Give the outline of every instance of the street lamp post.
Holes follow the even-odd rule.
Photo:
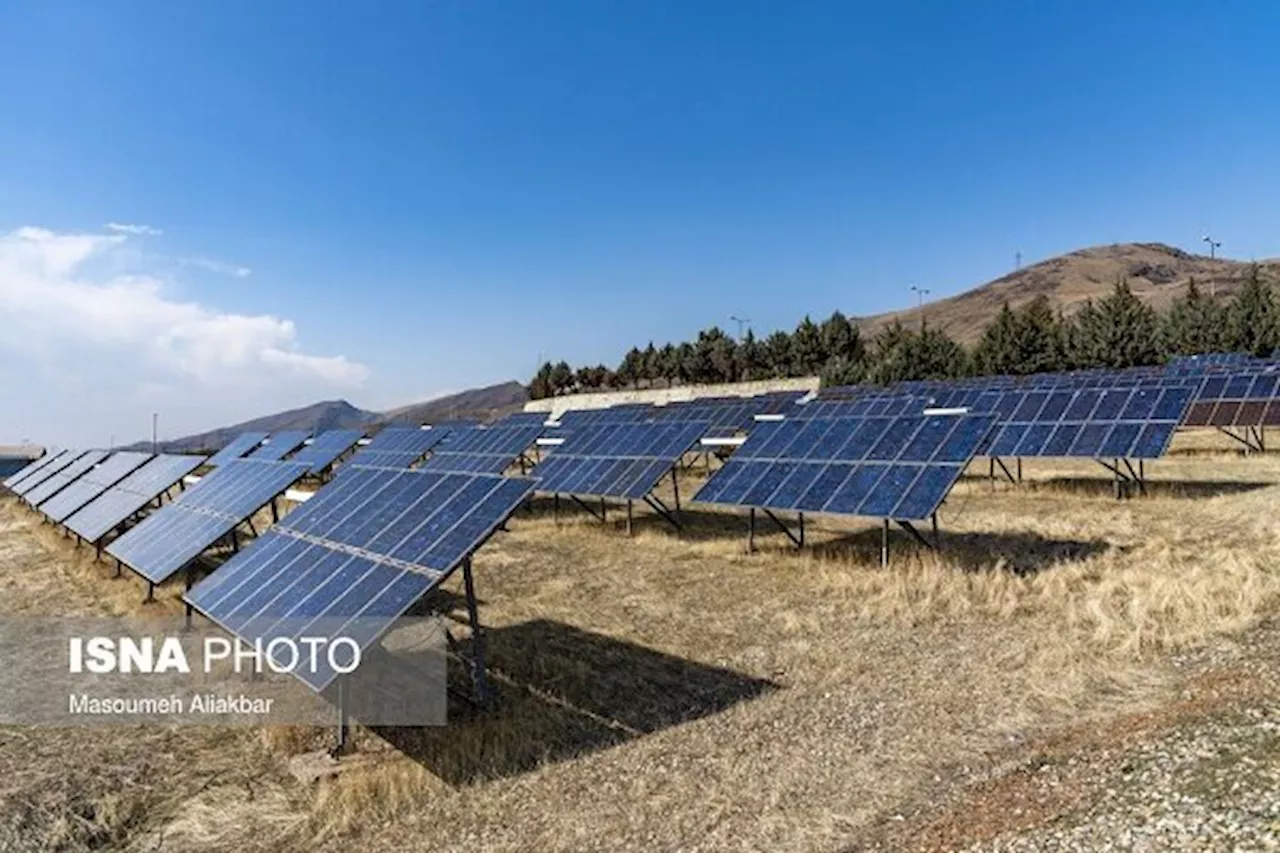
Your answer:
[[[152,455],[156,454],[158,451],[158,413],[153,413],[152,418]]]
[[[1210,250],[1210,255],[1211,259],[1216,259],[1216,249],[1221,247],[1221,242],[1214,241],[1207,233],[1202,239],[1202,241],[1208,243]]]
[[[913,291],[917,294],[918,302],[918,310],[920,314],[921,325],[923,330],[925,321],[925,317],[923,309],[923,305],[924,297],[931,292],[929,289],[921,288],[915,285],[911,285],[909,289]]]
[[[737,316],[731,315],[729,319],[737,324],[738,328],[737,338],[740,342],[743,338],[743,331],[744,327],[751,322],[749,318],[741,318]]]

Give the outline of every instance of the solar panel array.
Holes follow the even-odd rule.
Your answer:
[[[321,433],[291,457],[290,461],[307,465],[310,474],[319,474],[326,470],[339,458],[357,444],[364,434],[358,430],[330,430]]]
[[[66,451],[50,449],[43,455],[14,473],[3,481],[3,487],[12,489],[24,479],[51,463]]]
[[[428,591],[438,585],[497,529],[532,491],[533,482],[522,478],[369,468],[352,470],[317,492],[315,496],[186,594],[187,602],[246,643],[301,636],[352,637],[363,651]],[[331,670],[301,674],[302,680],[319,693],[337,676]]]
[[[254,449],[269,435],[265,432],[246,432],[239,435],[229,443],[207,460],[206,465],[213,467],[218,467],[232,460],[241,458]]]
[[[11,487],[11,491],[25,499],[28,494],[59,472],[85,455],[89,451],[77,450],[68,450],[52,461]]]
[[[442,442],[435,447],[430,458],[420,466],[420,470],[499,474],[507,470],[537,439],[544,429],[540,424],[452,430]]]
[[[251,451],[246,458],[274,461],[283,459],[303,444],[310,436],[310,431],[298,430],[296,431],[284,431],[273,433],[261,444]]]
[[[994,415],[905,415],[896,417],[828,418],[761,423],[748,437],[745,443],[704,485],[693,499],[704,503],[762,507],[768,509],[913,520],[926,519],[936,511],[995,423]]]
[[[97,497],[150,459],[151,455],[147,453],[123,451],[115,453],[94,467],[39,506],[40,511],[53,522],[59,523]]]
[[[306,473],[306,466],[290,462],[234,459],[221,466],[179,497],[115,540],[106,548],[107,552],[153,583],[160,583],[184,567],[207,548],[272,501]]]
[[[154,457],[64,520],[64,526],[88,542],[96,543],[204,463],[206,457],[195,455],[166,455]]]
[[[794,419],[839,418],[920,414],[933,403],[930,397],[911,394],[899,394],[893,395],[884,394],[874,396],[846,399],[816,399],[804,404],[798,404],[789,416]]]
[[[388,427],[380,431],[371,441],[354,455],[348,464],[392,468],[408,468],[420,459],[448,435],[448,429],[431,429]]]
[[[645,422],[605,424],[576,428],[533,470],[540,490],[546,492],[632,499],[643,498],[656,484],[701,438],[705,428],[703,423],[661,423]]]
[[[493,424],[494,427],[521,425],[543,425],[551,417],[549,412],[526,411],[512,412]]]
[[[101,450],[91,450],[83,453],[74,461],[53,474],[31,489],[25,490],[22,497],[30,506],[37,507],[42,503],[55,495],[108,456],[110,452]]]

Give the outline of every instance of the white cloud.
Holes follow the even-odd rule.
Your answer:
[[[174,283],[155,270],[167,268],[163,262],[139,261],[123,245],[131,236],[116,228],[105,234],[70,234],[23,226],[0,237],[0,350],[8,350],[4,373],[47,376],[52,382],[46,393],[83,393],[84,385],[105,383],[136,406],[143,398],[191,413],[192,419],[213,427],[233,422],[231,408],[257,409],[257,413],[313,401],[319,395],[360,386],[368,376],[367,368],[340,355],[314,355],[302,349],[294,322],[274,316],[231,313],[172,295]],[[125,273],[119,270],[130,263],[148,266]]]
[[[143,224],[125,224],[112,222],[105,225],[107,229],[114,232],[130,236],[158,236],[163,234],[162,230]]]
[[[253,270],[245,266],[235,265],[204,257],[193,257],[189,258],[182,258],[178,261],[181,266],[196,267],[214,273],[240,278],[248,277]]]

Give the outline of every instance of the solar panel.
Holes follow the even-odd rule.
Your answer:
[[[12,489],[24,479],[51,463],[66,451],[60,449],[56,450],[51,449],[40,457],[34,460],[4,480],[3,487]]]
[[[543,425],[550,417],[551,412],[522,411],[511,413],[491,425],[497,427],[523,425]]]
[[[533,490],[533,481],[522,478],[365,468],[355,470],[323,487],[308,501],[187,593],[187,602],[240,640],[265,646],[275,637],[350,636],[364,651],[423,595],[440,584],[493,533]],[[298,674],[313,689],[320,693],[337,675],[325,670]]]
[[[1259,427],[1280,425],[1280,371],[1251,369],[1245,371],[1207,375],[1197,390],[1194,402],[1188,407],[1181,425],[1188,427]]]
[[[741,447],[703,486],[693,499],[703,503],[760,507],[768,509],[916,520],[928,518],[936,511],[995,423],[995,415],[982,414],[811,419],[761,423]]]
[[[632,499],[644,498],[656,484],[701,438],[706,426],[701,423],[664,423],[643,422],[606,424],[574,429],[534,470],[539,490],[546,492]]]
[[[238,436],[207,460],[205,464],[211,467],[218,467],[234,459],[241,458],[259,445],[269,435],[265,432],[245,432]]]
[[[179,497],[115,540],[106,548],[107,552],[153,583],[163,582],[282,493],[306,473],[306,466],[290,462],[236,459],[225,463]]]
[[[931,397],[915,394],[894,394],[869,395],[848,399],[817,399],[796,406],[787,416],[794,419],[859,418],[881,416],[894,416],[908,414],[919,414],[932,403]]]
[[[353,456],[348,465],[372,466],[391,468],[408,468],[420,459],[448,435],[448,429],[433,428],[429,429],[388,427],[382,430]]]
[[[701,422],[706,425],[704,435],[730,435],[750,429],[754,424],[757,415],[790,414],[804,392],[781,392],[774,394],[747,397],[702,398],[653,408],[653,419],[657,421],[674,421]]]
[[[46,479],[41,483],[23,494],[23,499],[33,507],[37,507],[43,502],[54,496],[108,456],[108,451],[92,450],[83,454],[73,462]]]
[[[434,449],[430,458],[420,466],[420,470],[499,474],[507,470],[537,439],[544,429],[540,424],[494,427],[478,427],[453,431]]]
[[[65,527],[90,543],[96,543],[204,463],[206,457],[195,455],[161,455],[153,458],[64,520]]]
[[[68,450],[44,467],[28,476],[11,488],[13,493],[25,498],[26,495],[57,473],[73,463],[88,452],[83,450]]]
[[[310,474],[319,474],[326,470],[340,457],[356,445],[363,436],[363,432],[356,430],[330,430],[321,433],[308,444],[294,454],[290,461],[306,464]]]
[[[605,408],[572,410],[562,412],[556,420],[564,428],[569,429],[582,427],[643,421],[653,416],[654,407],[648,404],[624,404]]]
[[[40,505],[39,510],[53,522],[59,523],[96,498],[123,478],[152,458],[148,453],[123,451],[115,453],[85,473],[80,478]]]
[[[1075,389],[1061,388],[1005,392],[998,405],[1003,422],[980,453],[994,457],[1070,457],[1148,459],[1163,455],[1194,393],[1193,387],[1148,383],[1135,387],[1088,387]]]
[[[310,431],[298,431],[283,431],[271,434],[264,442],[249,453],[246,458],[259,459],[270,461],[282,460],[294,450],[302,446],[305,441],[310,437]]]

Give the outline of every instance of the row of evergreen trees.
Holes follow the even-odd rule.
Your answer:
[[[1005,305],[973,348],[968,350],[923,321],[918,331],[896,322],[882,329],[869,343],[863,340],[856,325],[838,311],[819,324],[805,317],[793,332],[777,331],[760,341],[750,331],[738,342],[716,326],[699,332],[696,341],[631,349],[614,370],[602,365],[573,369],[565,362],[543,364],[529,385],[534,399],[579,391],[653,387],[820,375],[824,385],[866,383],[1003,374],[1015,375],[1098,367],[1119,368],[1158,364],[1172,356],[1224,351],[1269,355],[1280,346],[1280,315],[1271,287],[1255,265],[1241,291],[1225,304],[1202,293],[1193,278],[1184,294],[1162,315],[1135,296],[1125,281],[1118,281],[1110,294],[1096,303],[1086,302],[1073,316],[1063,317],[1042,295],[1015,311]]]

